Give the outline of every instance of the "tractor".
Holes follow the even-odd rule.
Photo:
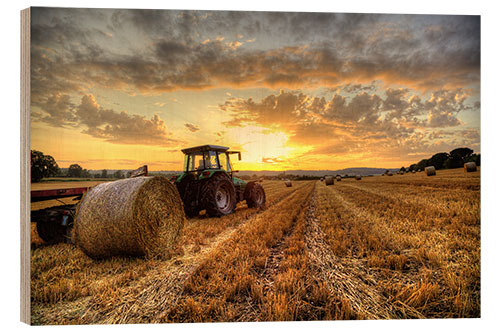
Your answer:
[[[246,182],[239,178],[234,176],[235,171],[231,163],[230,155],[238,155],[238,159],[241,160],[241,151],[230,151],[228,147],[213,145],[204,145],[180,150],[185,154],[184,161],[184,171],[180,174],[171,178],[177,188],[183,203],[186,216],[190,217],[197,216],[203,209],[210,217],[218,217],[232,213],[235,209],[238,202],[245,200],[248,207],[260,207],[265,204],[266,198],[262,185],[257,182]]]
[[[175,184],[183,203],[185,213],[189,218],[198,215],[200,211],[205,210],[208,216],[219,217],[234,212],[237,203],[245,200],[249,207],[260,207],[265,204],[266,198],[262,185],[256,182],[246,182],[234,176],[234,171],[229,156],[236,153],[241,161],[241,153],[236,151],[229,151],[227,147],[211,145],[206,145],[181,150],[185,154],[184,165],[184,171],[171,179]],[[43,190],[31,190],[31,203],[50,200],[58,200],[72,197],[75,203],[55,206],[31,211],[31,221],[37,223],[36,227],[40,237],[47,243],[71,242],[71,231],[75,217],[77,204],[90,188],[86,187]],[[148,176],[148,169],[145,165],[129,173],[128,177],[135,177]]]

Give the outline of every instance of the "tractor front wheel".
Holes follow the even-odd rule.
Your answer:
[[[249,182],[245,188],[244,197],[249,208],[256,207],[260,207],[264,205],[266,201],[266,198],[264,189],[261,184],[253,182]]]
[[[202,189],[202,201],[208,215],[212,217],[217,217],[229,214],[235,210],[236,204],[236,193],[234,185],[228,177],[222,174],[216,174],[206,181]]]

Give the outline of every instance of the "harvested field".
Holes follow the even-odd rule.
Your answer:
[[[466,173],[462,169],[440,170],[435,177],[428,177],[423,173],[407,174],[396,177],[364,177],[362,182],[347,178],[332,186],[326,186],[319,181],[295,181],[293,187],[283,186],[283,181],[263,181],[267,201],[266,208],[247,208],[246,203],[239,203],[235,213],[221,218],[209,218],[204,214],[187,220],[182,230],[178,249],[169,260],[118,257],[97,261],[92,260],[72,244],[44,246],[32,227],[32,324],[146,323],[175,322],[248,321],[479,317],[480,310],[480,172]]]

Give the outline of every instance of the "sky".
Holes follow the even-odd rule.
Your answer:
[[[408,165],[439,152],[448,152],[457,147],[468,147],[480,153],[480,16],[207,11],[33,8],[31,38],[31,148],[53,156],[61,168],[76,163],[87,169],[134,169],[146,163],[151,170],[181,170],[183,157],[182,148],[206,144],[218,144],[242,151],[242,161],[235,161],[236,168],[242,170],[332,170],[350,167],[399,167]]]

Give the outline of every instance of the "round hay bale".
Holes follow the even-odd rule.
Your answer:
[[[292,184],[290,180],[285,180],[285,183],[286,187],[292,187]]]
[[[357,180],[361,180],[362,179],[361,175],[356,175],[355,178]]]
[[[325,184],[326,186],[333,185],[334,185],[334,181],[332,176],[326,176],[325,179]]]
[[[79,203],[74,224],[74,234],[75,244],[83,250],[90,258],[99,259],[114,256],[140,256],[165,258],[170,256],[171,251],[176,244],[185,220],[183,205],[177,190],[173,184],[165,177],[137,177],[100,184],[90,189]]]
[[[410,171],[414,174],[417,172],[414,170]]]
[[[388,176],[393,176],[393,173],[392,172],[388,172],[387,175]]]
[[[468,162],[464,164],[464,168],[465,172],[473,172],[477,171],[477,167],[475,162]]]
[[[336,178],[337,181],[341,181],[342,179],[343,178],[339,175],[337,175]]]
[[[434,166],[430,166],[425,168],[425,172],[427,176],[432,176],[436,175],[436,170]]]

